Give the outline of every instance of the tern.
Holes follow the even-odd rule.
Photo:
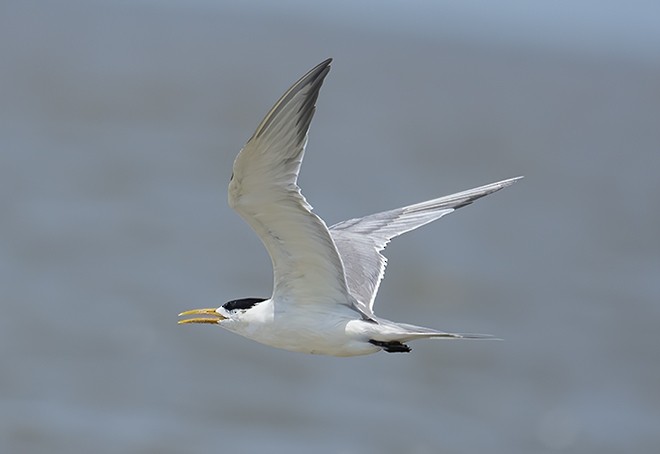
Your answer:
[[[338,223],[328,228],[323,220],[313,212],[297,183],[310,125],[321,86],[330,69],[331,58],[312,69],[287,90],[267,114],[236,158],[228,190],[228,202],[257,234],[270,255],[274,274],[273,292],[271,298],[243,298],[230,301],[217,308],[197,309],[182,312],[179,316],[198,316],[179,320],[180,324],[197,323],[214,324],[260,343],[286,350],[320,355],[355,356],[379,352],[410,352],[407,342],[419,339],[472,339],[493,338],[487,335],[450,333],[424,327],[390,321],[374,315],[373,304],[388,261],[381,253],[393,238],[436,220],[485,196],[510,185],[522,177],[513,178],[427,201]]]

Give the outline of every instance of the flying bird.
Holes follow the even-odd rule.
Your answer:
[[[180,324],[196,323],[215,324],[230,331],[269,346],[303,353],[342,356],[356,356],[379,352],[410,352],[407,342],[419,339],[472,339],[493,338],[487,335],[450,333],[404,323],[393,322],[375,315],[373,305],[388,260],[380,253],[393,238],[436,220],[485,196],[510,185],[522,177],[508,179],[439,198],[359,218],[347,220],[329,227],[312,210],[297,183],[310,125],[321,86],[330,69],[331,58],[312,69],[287,90],[267,114],[236,158],[228,191],[228,203],[255,231],[271,257],[274,275],[274,286],[271,298],[244,298],[230,301],[217,308],[197,309],[182,312],[179,316],[197,316],[178,320]]]

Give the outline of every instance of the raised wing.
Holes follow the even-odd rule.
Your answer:
[[[355,219],[344,221],[330,227],[330,232],[344,264],[349,291],[357,300],[360,309],[368,315],[373,315],[373,304],[387,264],[387,259],[380,253],[392,238],[415,229],[438,219],[485,196],[510,185],[523,177],[517,177],[420,203]]]
[[[311,212],[311,207],[301,193],[297,180],[307,139],[307,134],[315,109],[315,104],[323,81],[330,69],[331,58],[311,70],[290,88],[271,109],[235,160],[232,179],[229,186],[229,203],[255,231],[268,251],[272,261],[274,272],[274,299],[297,304],[313,303],[348,304],[348,293],[342,262],[324,221]]]

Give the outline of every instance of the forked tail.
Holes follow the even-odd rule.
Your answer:
[[[409,324],[400,323],[396,323],[397,327],[402,329],[400,333],[390,335],[388,340],[369,339],[369,343],[381,347],[384,351],[389,353],[402,352],[410,352],[412,349],[404,342],[421,339],[462,339],[485,340],[501,340],[491,335],[471,333],[450,333]]]

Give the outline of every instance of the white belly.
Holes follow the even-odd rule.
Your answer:
[[[227,328],[238,334],[266,345],[286,350],[313,354],[339,356],[353,356],[370,354],[379,351],[379,347],[369,343],[368,329],[371,323],[358,319],[359,315],[351,309],[339,310],[335,307],[330,312],[322,307],[310,307],[309,311],[299,309],[294,311],[273,314],[269,317],[251,320],[246,320],[240,324]]]

